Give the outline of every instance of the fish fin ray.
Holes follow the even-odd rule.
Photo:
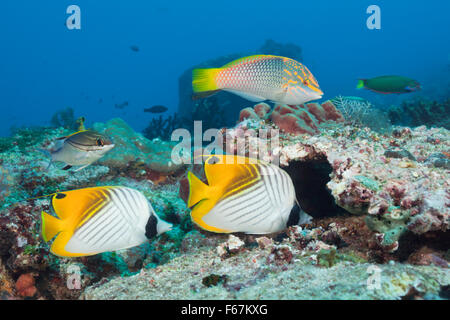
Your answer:
[[[365,79],[358,79],[358,82],[356,87],[357,89],[361,89],[365,87]]]
[[[219,89],[216,83],[216,76],[220,69],[221,68],[208,68],[206,69],[194,69],[192,72],[192,84],[193,92],[196,93],[208,91],[214,91]]]

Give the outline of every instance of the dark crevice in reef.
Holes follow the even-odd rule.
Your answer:
[[[395,252],[395,256],[402,262],[406,261],[412,254],[416,252],[420,249],[426,247],[433,251],[440,252],[445,252],[449,250],[448,245],[450,242],[450,232],[438,231],[430,231],[424,234],[418,235],[408,231],[402,235],[399,239],[399,249]]]
[[[294,184],[297,199],[299,202],[302,209],[314,218],[319,218],[336,216],[349,213],[346,210],[336,205],[335,201],[326,185],[330,180],[330,175],[332,171],[332,167],[326,159],[314,159],[316,160],[302,161],[294,161],[290,162],[288,167],[283,168],[290,176]]]

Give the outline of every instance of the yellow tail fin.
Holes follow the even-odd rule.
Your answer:
[[[41,228],[42,234],[44,241],[48,242],[49,241],[62,230],[61,227],[61,220],[43,211],[42,211],[41,215],[42,219]]]
[[[358,79],[358,82],[356,88],[359,89],[364,88],[365,86],[365,80],[363,79]]]
[[[210,68],[208,69],[194,69],[192,74],[193,78],[192,83],[194,93],[204,92],[209,91],[215,91],[219,89],[216,84],[216,77],[221,68]]]
[[[208,185],[204,183],[197,177],[191,172],[189,170],[187,177],[188,177],[189,185],[189,196],[187,205],[190,208],[196,204],[200,201],[207,198]]]

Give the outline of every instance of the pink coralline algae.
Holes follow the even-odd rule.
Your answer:
[[[284,132],[296,135],[301,134],[306,134],[313,135],[319,133],[318,125],[322,123],[331,121],[336,122],[343,122],[344,120],[343,116],[336,108],[331,101],[327,101],[321,105],[318,103],[311,103],[297,106],[293,105],[276,105],[272,111],[267,103],[260,103],[251,108],[246,108],[241,111],[239,119],[241,121],[246,119],[265,120],[269,119],[279,128]]]

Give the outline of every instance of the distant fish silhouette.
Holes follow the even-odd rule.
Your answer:
[[[156,105],[149,108],[146,108],[145,107],[144,112],[155,113],[163,113],[167,111],[168,109],[167,107],[160,105]]]
[[[115,108],[120,109],[124,109],[129,104],[128,101],[126,101],[120,104],[115,104]]]
[[[134,45],[130,46],[130,49],[135,52],[139,52],[140,50],[138,46]]]

